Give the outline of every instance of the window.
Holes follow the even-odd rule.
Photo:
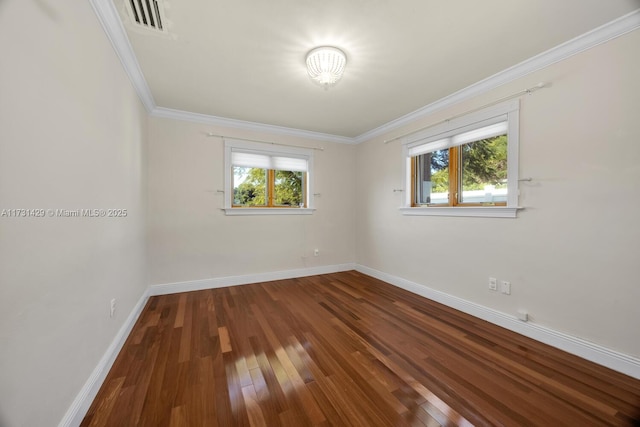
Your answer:
[[[308,214],[312,212],[311,197],[312,150],[295,147],[273,145],[265,143],[225,139],[225,210],[227,214],[237,215],[266,214]]]
[[[417,215],[478,216],[515,217],[517,205],[518,129],[519,101],[512,101],[457,118],[415,134],[404,142],[403,150],[406,170],[405,201],[402,210],[403,214]]]

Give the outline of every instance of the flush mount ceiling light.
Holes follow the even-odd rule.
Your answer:
[[[337,48],[328,46],[323,46],[312,49],[306,56],[306,62],[308,73],[311,79],[326,89],[339,81],[343,74],[346,63],[346,56],[343,51]]]

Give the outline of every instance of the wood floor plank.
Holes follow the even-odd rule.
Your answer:
[[[563,352],[354,271],[153,297],[149,300],[84,419],[81,426],[337,426],[637,426],[640,406],[640,381]]]

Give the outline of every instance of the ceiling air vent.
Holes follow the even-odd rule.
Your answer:
[[[139,28],[161,32],[165,32],[164,12],[161,1],[155,0],[124,0],[125,5],[131,18],[133,23]]]

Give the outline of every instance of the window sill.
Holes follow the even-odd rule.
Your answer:
[[[312,208],[224,208],[225,215],[231,216],[248,215],[310,215],[316,210]]]
[[[522,207],[438,207],[403,207],[399,209],[403,215],[422,216],[439,216],[462,217],[480,217],[503,218],[516,218],[517,211],[523,209]]]

